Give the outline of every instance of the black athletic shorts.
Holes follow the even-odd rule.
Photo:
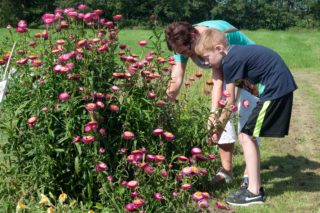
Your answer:
[[[292,109],[293,99],[293,92],[292,92],[284,96],[274,100],[262,102],[258,102],[256,106],[252,111],[246,123],[240,132],[242,132],[251,136],[258,137],[283,137],[288,134]]]

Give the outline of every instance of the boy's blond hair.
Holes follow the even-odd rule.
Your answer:
[[[208,29],[201,33],[201,34],[199,39],[197,39],[195,47],[195,50],[196,54],[201,56],[202,55],[207,51],[211,51],[215,50],[215,46],[219,44],[223,45],[225,47],[229,46],[225,33],[221,31],[214,29]]]

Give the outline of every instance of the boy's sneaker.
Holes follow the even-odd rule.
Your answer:
[[[255,204],[263,204],[264,202],[264,192],[262,187],[260,190],[260,191],[259,195],[256,195],[247,190],[247,189],[242,188],[233,193],[226,199],[226,202],[231,205],[238,206],[247,206]],[[263,190],[263,195],[262,193]]]
[[[229,195],[229,197],[233,196],[232,197],[238,196],[242,193],[244,192],[241,192],[247,190],[247,187],[241,187],[240,189],[233,192]],[[266,199],[266,195],[263,187],[260,187],[259,192],[261,195],[263,200],[265,201]]]
[[[233,177],[225,172],[221,167],[217,172],[216,176],[215,177],[212,181],[212,186],[214,187],[221,184],[226,183],[230,183],[233,179]]]

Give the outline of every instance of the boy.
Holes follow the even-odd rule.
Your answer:
[[[227,106],[231,107],[234,103],[235,99],[234,93],[235,83],[245,80],[253,84],[258,84],[260,100],[254,108],[239,135],[239,140],[243,148],[245,160],[247,167],[249,179],[250,180],[247,188],[242,188],[233,193],[226,199],[227,203],[234,205],[247,206],[253,204],[260,204],[264,202],[264,193],[261,187],[260,174],[260,158],[259,149],[253,137],[283,137],[288,134],[292,108],[293,96],[293,92],[297,87],[292,75],[287,66],[279,55],[275,52],[268,48],[256,45],[240,46],[229,46],[225,35],[217,30],[209,29],[201,35],[196,44],[195,53],[202,57],[212,65],[219,67],[223,70],[227,91],[231,96],[227,99]],[[224,109],[219,119],[223,126],[213,133],[212,140],[217,140],[220,136],[224,126],[231,114],[230,110]]]

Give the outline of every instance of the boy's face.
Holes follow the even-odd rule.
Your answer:
[[[202,56],[205,61],[209,63],[212,67],[219,68],[220,68],[222,60],[225,54],[224,53],[222,50],[223,49],[215,48],[216,49],[204,52]]]

